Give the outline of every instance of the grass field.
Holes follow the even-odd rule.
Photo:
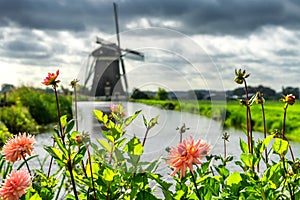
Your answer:
[[[215,101],[213,105],[210,101],[176,101],[144,100],[134,100],[137,102],[143,103],[149,105],[157,106],[163,109],[176,110],[178,111],[199,114],[203,116],[210,117],[217,120],[224,120],[224,127],[234,127],[238,129],[245,129],[246,113],[246,107],[240,105],[238,101],[216,102]],[[282,129],[283,115],[283,109],[284,103],[277,101],[266,101],[264,105],[266,122],[267,131],[268,135],[276,129],[280,130]],[[286,127],[286,136],[291,140],[300,142],[300,104],[296,104],[289,106],[287,110]],[[263,132],[263,121],[262,116],[261,105],[252,104],[251,111],[253,127],[253,131]]]

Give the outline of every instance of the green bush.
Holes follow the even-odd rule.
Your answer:
[[[8,129],[8,131],[12,133],[17,134],[20,132],[36,132],[37,130],[37,124],[35,120],[32,117],[29,111],[26,107],[23,107],[21,103],[17,101],[16,105],[9,107],[4,107],[0,109],[0,121],[1,121],[5,124]]]
[[[6,140],[10,138],[12,135],[8,130],[4,123],[0,121],[0,148],[5,144]]]
[[[28,107],[30,113],[35,120],[38,124],[44,125],[58,121],[57,120],[57,110],[55,98],[54,94],[48,93],[47,94],[44,90],[40,90],[26,87],[22,87],[17,89],[12,93],[10,98],[14,99],[15,102],[19,97],[22,104],[26,107]],[[61,114],[63,115],[67,115],[68,119],[72,118],[72,112],[71,97],[61,96],[59,96],[59,102],[61,110]]]

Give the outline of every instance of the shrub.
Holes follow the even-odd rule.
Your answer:
[[[35,120],[32,117],[28,109],[25,107],[19,102],[17,102],[17,104],[13,106],[9,107],[4,107],[0,109],[0,121],[1,121],[5,124],[8,129],[8,131],[14,134],[16,134],[20,132],[36,132],[37,130],[37,124]]]

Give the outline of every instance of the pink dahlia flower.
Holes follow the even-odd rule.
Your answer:
[[[196,142],[194,140],[192,136],[191,135],[190,140],[186,139],[182,143],[178,144],[176,148],[174,147],[170,150],[170,154],[168,155],[168,159],[167,163],[175,170],[171,173],[171,176],[174,176],[179,170],[180,172],[180,179],[184,176],[185,176],[187,166],[190,170],[192,174],[193,172],[193,164],[202,164],[201,159],[203,159],[207,155],[211,148],[205,141],[200,139]]]
[[[0,190],[0,197],[4,200],[18,200],[22,195],[26,193],[26,190],[30,187],[31,183],[31,177],[28,171],[22,169],[18,171],[12,171],[10,175],[8,175],[1,187]]]
[[[57,70],[55,75],[55,73],[48,73],[48,76],[44,79],[45,80],[41,83],[47,86],[52,85],[53,87],[57,87],[57,83],[61,82],[58,80],[56,80],[59,74],[59,70]]]
[[[21,159],[27,155],[29,155],[30,156],[33,150],[33,145],[35,142],[34,138],[31,136],[30,135],[26,136],[26,133],[21,134],[20,132],[20,134],[9,139],[3,147],[2,151],[5,157],[5,159],[13,163]]]

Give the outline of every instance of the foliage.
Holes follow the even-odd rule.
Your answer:
[[[23,105],[28,108],[30,113],[37,123],[43,125],[49,124],[57,121],[57,112],[56,108],[55,99],[53,92],[46,93],[45,91],[27,87],[20,87],[13,91],[10,97],[11,101],[15,101],[19,98]],[[62,115],[67,115],[68,119],[72,118],[71,98],[64,96],[60,96],[59,100],[60,106],[61,104]]]
[[[300,199],[300,158],[295,159],[289,142],[285,135],[289,130],[286,126],[290,118],[287,117],[287,107],[295,103],[294,95],[288,95],[288,99],[281,108],[283,112],[283,121],[278,123],[282,131],[276,131],[269,135],[264,134],[264,139],[254,141],[251,134],[255,125],[255,112],[262,113],[269,111],[262,97],[258,94],[248,100],[248,93],[246,99],[242,99],[243,107],[237,107],[226,115],[230,117],[240,112],[239,119],[231,123],[246,125],[247,142],[241,139],[239,144],[241,152],[239,157],[226,156],[226,144],[229,140],[229,135],[225,132],[222,138],[224,142],[224,152],[218,155],[214,155],[203,149],[202,154],[197,154],[198,148],[204,148],[202,143],[192,143],[182,143],[171,150],[176,154],[172,161],[172,167],[180,170],[173,173],[169,182],[160,174],[155,171],[160,164],[161,158],[148,162],[142,160],[148,134],[159,121],[159,115],[148,120],[142,115],[145,130],[144,139],[142,140],[135,136],[126,138],[128,128],[143,111],[139,110],[129,116],[120,104],[111,106],[111,113],[106,114],[99,110],[93,112],[102,129],[102,135],[93,142],[89,139],[89,134],[78,130],[77,120],[70,119],[65,115],[59,117],[58,126],[54,129],[53,138],[53,146],[43,146],[51,159],[47,174],[43,169],[44,161],[40,162],[40,169],[30,169],[28,161],[32,159],[38,159],[38,155],[33,155],[27,158],[23,154],[23,161],[16,164],[7,162],[4,155],[0,155],[0,170],[2,180],[6,179],[13,167],[18,170],[25,165],[32,176],[32,184],[21,198],[27,200],[51,199],[86,200],[105,199],[109,200],[118,199],[147,199],[151,200],[164,199],[264,199]],[[245,71],[238,70],[235,80],[238,84],[244,83],[247,89],[246,80],[249,76]],[[197,102],[196,109],[209,115],[224,114],[222,110],[212,111],[212,106],[202,110],[202,105]],[[172,102],[175,109],[183,108],[190,111],[194,108],[191,101],[185,104],[176,102]],[[58,79],[53,85],[57,110],[59,110],[60,103],[56,91],[59,81]],[[188,137],[185,132],[188,128],[184,126],[178,131],[183,137]],[[261,105],[261,109],[255,110],[254,101]],[[15,108],[23,109],[22,105],[17,102]],[[52,168],[52,161],[56,162],[57,169]],[[261,125],[265,125],[265,115],[262,115],[263,121]],[[238,167],[240,170],[233,171],[232,166]],[[164,106],[167,101],[160,101]],[[262,129],[266,132],[266,126]],[[291,160],[287,155],[291,154]],[[179,160],[182,165],[178,166]],[[200,157],[190,157],[192,155]],[[63,194],[63,189],[67,194]]]
[[[132,99],[151,99],[151,96],[145,92],[142,91],[138,89],[134,89],[131,96]]]
[[[4,145],[5,141],[11,137],[12,137],[12,134],[10,133],[5,125],[6,124],[3,124],[0,120],[0,147],[2,147]]]
[[[16,134],[20,132],[36,132],[37,130],[37,124],[33,118],[32,117],[28,109],[22,105],[20,101],[18,101],[15,103],[17,104],[10,107],[4,107],[0,108],[0,121],[2,121],[5,125],[7,127],[8,131],[14,134]]]
[[[158,88],[158,90],[155,95],[155,99],[160,100],[166,100],[170,97],[168,97],[168,93],[165,89],[161,88]]]

